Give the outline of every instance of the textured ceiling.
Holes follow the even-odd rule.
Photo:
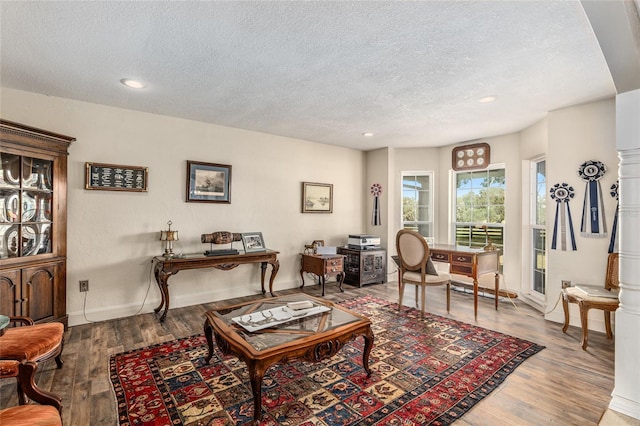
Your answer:
[[[0,84],[4,87],[189,119],[364,150],[388,146],[405,147],[437,146],[518,131],[543,118],[548,111],[615,95],[614,84],[597,41],[579,1],[552,1],[308,2],[39,2],[1,1]],[[120,78],[137,78],[149,86],[136,92],[119,84]],[[477,99],[491,94],[499,97],[495,103],[479,103]],[[363,137],[362,132],[374,132],[374,137]]]

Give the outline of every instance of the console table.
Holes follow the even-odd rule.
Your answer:
[[[495,309],[498,310],[499,282],[499,251],[485,251],[481,249],[474,249],[452,245],[435,244],[429,246],[431,258],[435,261],[446,262],[451,265],[450,271],[454,274],[458,274],[467,276],[473,279],[474,315],[477,319],[478,303],[478,277],[484,274],[491,273],[495,273]]]
[[[277,258],[279,251],[269,250],[265,251],[231,255],[210,256],[206,256],[202,254],[187,254],[180,257],[165,258],[164,256],[157,256],[153,258],[155,279],[160,290],[162,299],[160,305],[153,310],[157,313],[164,307],[164,311],[160,319],[161,322],[165,320],[170,304],[170,297],[168,287],[168,278],[182,270],[195,269],[214,268],[226,271],[233,269],[241,264],[246,264],[259,263],[261,267],[261,289],[263,294],[266,294],[265,285],[265,276],[267,265],[271,265],[272,269],[269,281],[269,292],[273,297],[273,283],[276,275],[279,269],[279,262]]]

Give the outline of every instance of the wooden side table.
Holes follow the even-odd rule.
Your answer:
[[[304,272],[312,273],[318,276],[322,287],[322,296],[325,296],[325,282],[327,276],[336,276],[339,284],[339,288],[341,292],[344,292],[342,285],[345,277],[344,268],[344,255],[339,255],[301,254],[301,266],[300,273],[302,280],[302,284],[300,288],[304,288]]]

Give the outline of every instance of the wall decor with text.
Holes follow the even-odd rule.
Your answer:
[[[85,165],[86,170],[85,179],[85,189],[90,190],[108,190],[121,191],[144,192],[148,191],[148,168],[146,167],[87,162]]]

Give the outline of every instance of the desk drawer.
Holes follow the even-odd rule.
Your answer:
[[[431,251],[430,256],[432,260],[437,261],[448,263],[450,263],[449,255],[450,254],[436,251]]]
[[[473,262],[473,255],[455,254],[451,254],[452,259],[451,263],[459,263],[472,264]]]
[[[452,263],[451,266],[451,273],[464,275],[468,276],[472,276],[473,274],[473,269],[472,265],[468,265]]]

